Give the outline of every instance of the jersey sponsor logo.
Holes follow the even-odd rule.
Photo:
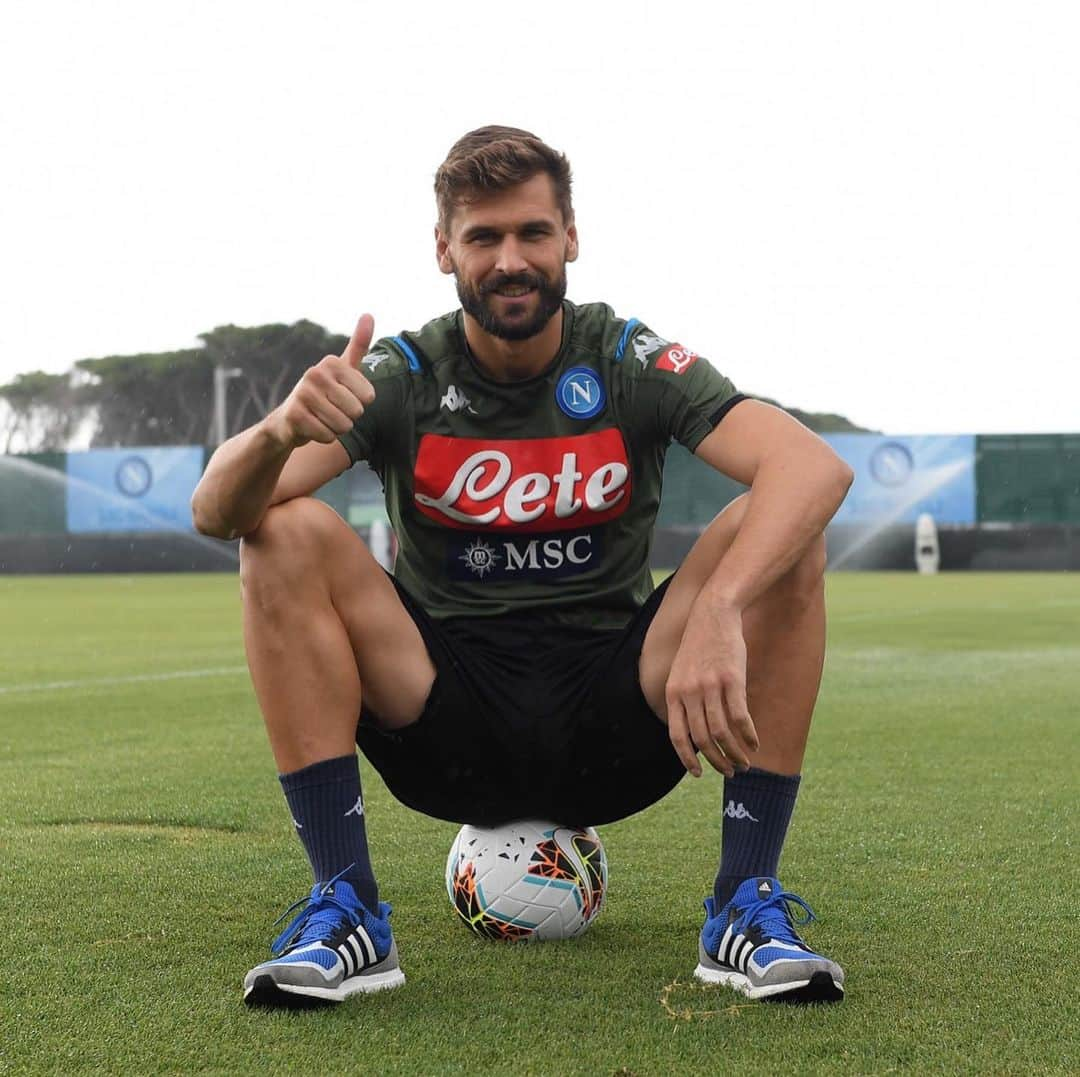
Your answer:
[[[425,433],[420,441],[414,473],[414,499],[419,511],[447,527],[472,530],[545,532],[592,526],[621,516],[630,502],[631,484],[626,446],[619,429],[610,429],[568,437],[512,440],[468,439]]]
[[[523,579],[529,580],[560,579],[585,572],[599,561],[602,539],[599,529],[555,533],[502,536],[481,535],[451,540],[447,550],[447,567],[449,576],[456,580],[478,580],[508,582]]]
[[[647,368],[651,356],[657,351],[669,347],[669,342],[654,334],[645,332],[635,338],[632,345],[636,357],[643,368]]]
[[[699,357],[698,354],[686,348],[680,344],[673,344],[664,351],[656,362],[656,369],[673,372],[680,375],[696,362]]]
[[[559,380],[556,389],[556,401],[563,412],[573,418],[585,419],[593,417],[601,411],[606,401],[606,395],[603,385],[595,372],[587,367],[573,367],[565,372]]]
[[[453,413],[466,409],[472,414],[476,414],[475,410],[472,406],[470,399],[454,385],[448,385],[447,393],[441,398],[440,407],[445,408]]]

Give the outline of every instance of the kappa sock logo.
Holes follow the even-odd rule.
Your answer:
[[[344,813],[345,818],[355,813],[359,818],[363,816],[364,812],[362,796],[358,796],[356,803]]]
[[[291,817],[294,827],[298,830],[303,830],[303,825],[298,821],[297,821],[295,817]]]
[[[722,814],[728,818],[739,820],[748,820],[755,823],[759,821],[745,808],[742,802],[735,804],[734,800],[729,800]]]

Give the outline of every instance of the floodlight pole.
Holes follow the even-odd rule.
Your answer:
[[[213,411],[212,438],[215,445],[221,445],[227,438],[226,403],[228,380],[243,376],[243,370],[239,368],[227,368],[217,364],[214,369],[214,388]]]

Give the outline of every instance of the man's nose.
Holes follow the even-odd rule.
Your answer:
[[[505,236],[500,245],[495,268],[501,273],[508,276],[523,272],[528,269],[528,263],[524,257],[522,247],[515,236]]]

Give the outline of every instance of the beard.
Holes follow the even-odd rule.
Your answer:
[[[500,339],[511,341],[523,341],[538,335],[560,308],[567,289],[565,264],[556,279],[550,280],[538,273],[523,273],[501,276],[477,286],[465,281],[454,266],[457,295],[464,311],[475,319],[484,331]],[[520,315],[498,315],[488,297],[497,290],[514,286],[535,288],[538,300],[535,312],[530,316]]]

